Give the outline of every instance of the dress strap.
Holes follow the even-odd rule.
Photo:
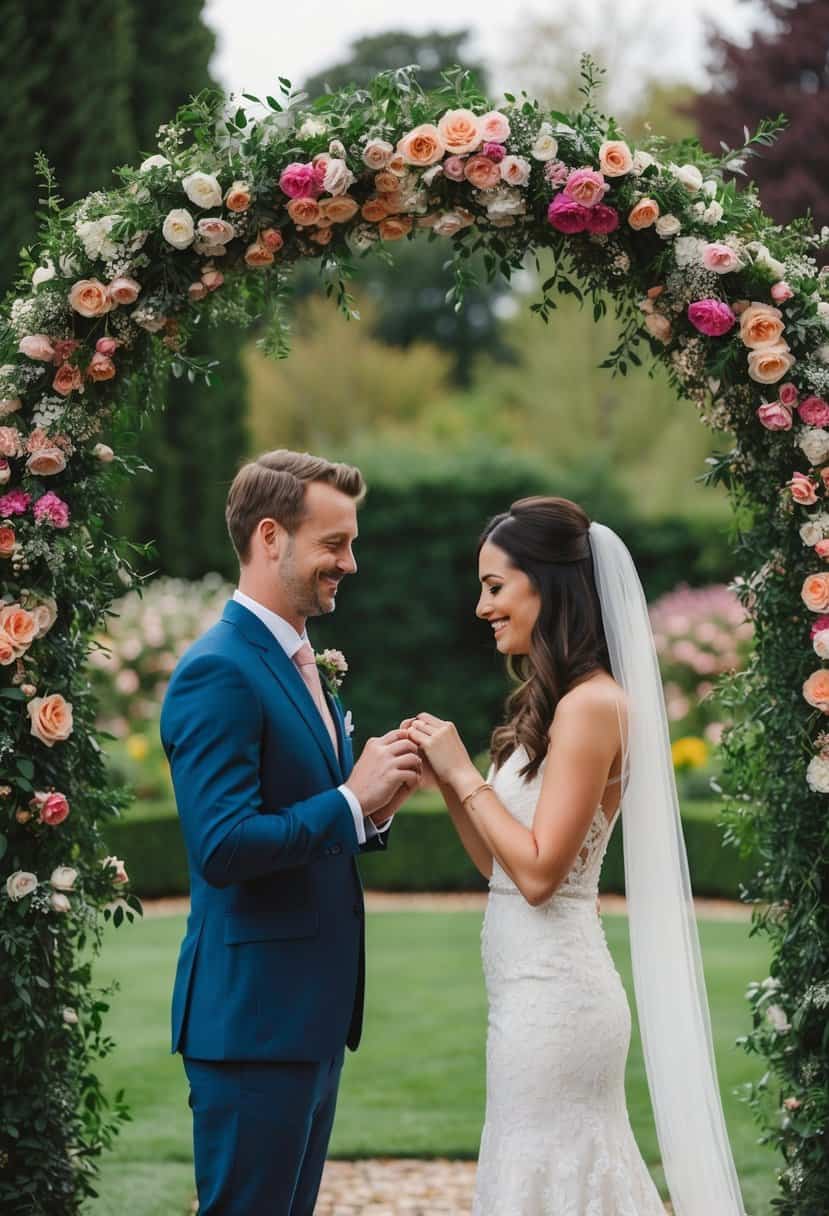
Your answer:
[[[622,757],[621,761],[622,767],[621,772],[617,775],[607,780],[605,785],[611,785],[625,781],[628,775],[626,767],[626,761],[628,757],[627,738],[623,724],[618,699],[614,702],[619,726],[620,741],[622,749]]]

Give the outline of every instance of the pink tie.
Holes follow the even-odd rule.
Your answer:
[[[336,729],[327,702],[323,693],[322,685],[313,650],[308,643],[304,643],[294,655],[293,660],[319,711],[331,739],[335,754],[338,755],[338,743]]]

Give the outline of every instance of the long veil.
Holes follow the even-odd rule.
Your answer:
[[[589,532],[594,571],[613,677],[624,689],[628,699],[627,779],[622,804],[626,889],[635,994],[648,1081],[662,1161],[676,1216],[743,1216],[744,1208],[727,1134],[718,1087],[706,991],[670,748],[669,734],[659,667],[643,589],[630,553],[616,532],[595,522]]]

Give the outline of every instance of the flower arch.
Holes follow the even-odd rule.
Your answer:
[[[121,861],[105,856],[106,823],[122,806],[107,782],[85,668],[91,638],[132,576],[126,556],[101,522],[117,500],[118,476],[135,470],[135,461],[105,443],[114,422],[147,409],[169,372],[194,378],[210,368],[187,357],[187,338],[201,318],[276,316],[266,343],[275,354],[287,353],[279,316],[280,288],[293,262],[313,257],[343,310],[352,310],[347,284],[357,258],[402,239],[444,241],[455,272],[451,298],[461,308],[473,253],[481,252],[486,274],[506,276],[545,250],[553,262],[533,309],[548,322],[561,292],[589,298],[597,318],[613,300],[620,336],[605,365],[622,375],[647,353],[666,364],[674,389],[691,401],[705,424],[735,434],[734,448],[714,459],[707,477],[727,484],[736,508],[734,538],[740,596],[756,626],[753,663],[726,689],[738,721],[725,740],[728,783],[727,835],[763,860],[749,897],[774,949],[772,976],[749,991],[753,1022],[745,1045],[770,1060],[775,1081],[758,1085],[751,1096],[784,1156],[780,1177],[782,1214],[828,1209],[829,982],[829,919],[824,892],[829,872],[829,731],[820,730],[829,701],[829,508],[829,286],[814,257],[822,242],[805,221],[780,228],[764,215],[751,183],[738,191],[730,175],[773,138],[779,124],[766,124],[740,148],[712,158],[691,140],[673,148],[657,137],[635,149],[593,103],[596,69],[583,61],[584,105],[573,113],[550,111],[523,95],[494,108],[460,67],[447,74],[444,90],[424,95],[412,69],[381,74],[368,91],[343,91],[308,104],[283,79],[279,98],[245,98],[258,112],[203,94],[159,132],[159,153],[118,172],[119,185],[62,208],[45,163],[46,209],[37,248],[25,252],[18,292],[4,305],[0,375],[0,770],[0,934],[3,956],[0,1002],[4,1064],[0,1142],[0,1202],[6,1211],[77,1213],[123,1109],[107,1105],[89,1062],[109,1047],[88,961],[106,916],[118,923],[138,910]]]

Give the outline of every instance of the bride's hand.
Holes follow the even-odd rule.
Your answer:
[[[426,789],[435,790],[439,788],[439,784],[437,776],[431,764],[421,748],[420,755],[422,765],[418,789]],[[400,725],[400,729],[408,733],[415,720],[411,718],[403,721]]]
[[[408,729],[409,738],[418,745],[428,765],[438,780],[452,785],[454,778],[469,768],[474,767],[454,724],[440,719],[428,713],[422,713],[409,722]]]

